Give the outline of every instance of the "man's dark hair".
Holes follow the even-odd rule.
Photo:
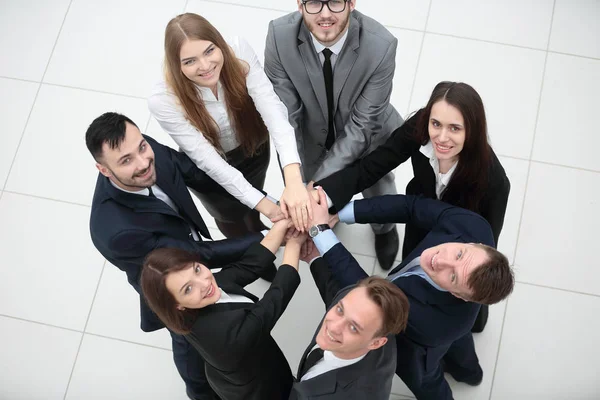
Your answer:
[[[407,325],[410,305],[406,296],[400,288],[388,280],[377,276],[372,276],[361,280],[357,283],[357,287],[365,287],[368,297],[381,309],[382,317],[382,327],[375,333],[374,337],[387,336],[393,334],[398,334],[404,330]]]
[[[489,305],[494,304],[506,298],[512,291],[514,287],[514,275],[512,269],[510,268],[508,259],[501,253],[492,247],[480,244],[476,244],[486,252],[488,257],[487,261],[471,272],[467,282],[473,293],[468,300],[478,303]]]
[[[104,143],[108,143],[109,147],[112,149],[118,148],[125,138],[126,122],[138,127],[133,121],[124,115],[113,112],[107,112],[98,117],[91,123],[86,132],[86,146],[97,162],[102,156],[103,152],[102,148]]]

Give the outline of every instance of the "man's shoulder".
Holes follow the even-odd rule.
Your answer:
[[[361,31],[361,36],[369,38],[373,40],[379,41],[391,44],[397,40],[395,36],[385,27],[380,23],[374,19],[362,13],[357,10],[354,10],[351,15],[354,20],[358,23]]]
[[[286,28],[289,28],[292,32],[295,27],[297,31],[297,28],[302,22],[302,15],[297,11],[284,15],[271,21],[272,26],[279,32],[286,32]]]

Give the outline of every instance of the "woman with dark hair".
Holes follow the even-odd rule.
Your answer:
[[[260,300],[243,288],[260,277],[261,270],[272,265],[277,251],[288,229],[288,219],[276,222],[262,241],[251,246],[237,263],[226,265],[218,272],[213,273],[196,255],[180,249],[170,248],[156,249],[149,254],[144,264],[141,276],[141,284],[144,296],[149,306],[171,330],[184,335],[204,359],[207,379],[212,388],[222,400],[235,399],[288,399],[293,382],[293,378],[288,362],[270,333],[287,306],[300,282],[298,267],[301,247],[306,238],[305,233],[287,240],[282,263],[270,287]]]
[[[291,217],[297,228],[303,231],[312,212],[307,192],[300,173],[300,162],[294,130],[289,123],[287,109],[277,96],[254,51],[244,39],[236,37],[228,41],[204,18],[196,14],[186,13],[173,18],[165,29],[165,80],[156,86],[148,101],[150,111],[160,125],[189,157],[218,184],[214,190],[196,194],[214,219],[222,233],[229,238],[265,229],[259,217],[259,212],[274,221],[280,216]],[[285,188],[281,198],[281,209],[262,192],[270,156],[269,136],[274,142],[284,174]]]
[[[510,183],[501,164],[488,142],[487,126],[484,105],[478,93],[469,84],[453,82],[441,82],[436,85],[426,106],[418,111],[390,136],[386,143],[352,165],[320,181],[316,185],[322,186],[336,208],[340,209],[357,193],[372,185],[385,175],[410,158],[413,166],[414,177],[406,186],[406,194],[435,198],[478,213],[488,221],[492,229],[496,246],[503,225],[510,188]],[[405,226],[402,258],[406,257],[428,233],[408,222]],[[483,307],[472,331],[481,332],[487,320],[487,305]]]

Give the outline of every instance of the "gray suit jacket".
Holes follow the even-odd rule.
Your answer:
[[[304,353],[299,366],[297,380],[293,385],[290,400],[326,399],[331,400],[388,400],[390,395],[392,382],[396,367],[396,342],[394,334],[388,337],[388,342],[381,348],[368,352],[364,358],[355,364],[341,368],[332,370],[305,381],[300,381],[300,373],[308,355],[316,343],[316,336],[323,322],[321,321],[310,344]],[[338,292],[331,302],[328,309],[334,305],[356,286],[352,285]],[[325,289],[320,289],[322,296]],[[323,268],[327,269],[326,264]],[[311,264],[311,273],[313,269]]]
[[[376,21],[355,10],[351,13],[349,31],[344,46],[335,63],[333,93],[336,141],[328,152],[325,147],[328,125],[328,113],[324,79],[321,64],[313,44],[310,32],[306,27],[299,12],[295,12],[271,21],[266,41],[265,58],[265,71],[272,82],[276,92],[288,109],[290,122],[295,130],[298,148],[302,161],[305,180],[316,180],[324,178],[354,162],[385,142],[389,135],[403,123],[402,116],[389,104],[395,67],[397,40],[389,31]]]

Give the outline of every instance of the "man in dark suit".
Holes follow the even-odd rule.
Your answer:
[[[341,290],[330,269],[323,260],[315,249],[314,253],[302,259],[310,263],[311,272],[326,306],[327,312],[305,352],[300,363],[296,381],[292,389],[290,400],[315,398],[349,400],[362,400],[368,398],[375,400],[389,400],[393,376],[396,366],[396,356],[395,335],[405,329],[408,315],[409,304],[407,298],[399,288],[383,278],[377,277],[369,277]]]
[[[452,400],[452,392],[442,373],[448,372],[458,381],[473,385],[481,384],[483,374],[475,350],[471,330],[481,304],[494,304],[506,298],[513,290],[514,277],[506,257],[494,249],[493,233],[487,221],[477,214],[436,200],[415,196],[396,195],[379,197],[351,202],[340,211],[336,218],[341,222],[352,223],[386,222],[405,223],[409,221],[430,232],[402,263],[391,271],[387,278],[403,290],[410,302],[410,310],[406,332],[397,335],[397,373],[419,400]],[[315,244],[341,285],[352,284],[367,276],[351,255],[335,237],[325,243],[316,236]],[[325,193],[319,188],[321,204],[313,206],[313,210],[327,208]],[[327,223],[327,220],[314,220],[315,224]]]
[[[160,144],[151,138],[141,134],[135,123],[125,116],[115,113],[106,113],[93,121],[86,133],[86,145],[96,161],[99,174],[93,199],[90,220],[91,238],[98,251],[110,262],[126,273],[128,281],[141,296],[139,277],[145,256],[157,247],[177,247],[193,252],[215,265],[223,264],[238,259],[251,243],[261,240],[263,235],[257,234],[243,238],[205,243],[200,235],[210,238],[210,234],[189,193],[187,186],[201,192],[209,190],[217,184],[199,170],[187,156]],[[202,359],[183,337],[171,332],[175,365],[185,382],[188,396],[193,399],[215,399],[214,393],[207,383]],[[141,329],[147,332],[156,331],[164,326],[140,297]]]
[[[302,165],[303,178],[307,181],[317,181],[342,169],[364,156],[386,141],[390,134],[403,123],[401,116],[390,103],[395,66],[397,40],[384,26],[355,9],[356,0],[326,1],[297,0],[298,10],[272,21],[269,26],[265,50],[265,72],[271,81],[277,94],[288,109],[290,123],[294,128]],[[393,265],[399,246],[399,239],[395,224],[371,224],[375,237],[375,250],[382,269],[388,269]],[[364,197],[397,193],[393,173],[388,173],[363,192]]]

